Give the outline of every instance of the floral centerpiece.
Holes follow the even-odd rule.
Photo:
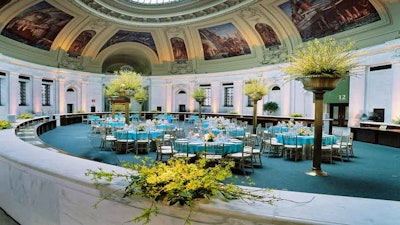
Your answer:
[[[204,135],[204,140],[209,142],[213,142],[215,138],[215,134],[211,131],[210,132]]]
[[[217,120],[216,123],[216,128],[219,129],[224,130],[225,129],[225,125],[223,124],[221,120]]]
[[[310,136],[314,133],[307,127],[300,127],[298,130],[298,135],[305,136]]]
[[[124,197],[133,196],[139,196],[147,198],[151,200],[151,205],[144,209],[143,213],[137,217],[133,219],[133,222],[143,221],[144,224],[149,223],[152,215],[157,215],[158,205],[158,201],[166,202],[170,205],[175,205],[188,206],[190,210],[185,220],[185,224],[190,224],[190,217],[192,209],[196,202],[200,199],[209,199],[212,197],[219,197],[223,199],[239,199],[256,200],[272,204],[275,198],[273,196],[270,198],[263,196],[254,194],[231,183],[222,183],[226,179],[232,177],[231,168],[235,164],[232,162],[224,162],[214,167],[206,167],[206,159],[201,159],[193,163],[188,163],[184,159],[170,160],[166,163],[158,161],[151,163],[143,160],[142,164],[132,163],[127,163],[123,166],[132,172],[125,173],[109,172],[103,171],[100,167],[98,171],[88,170],[86,175],[92,177],[96,182],[103,180],[110,182],[116,178],[121,178],[129,182],[125,188]]]
[[[145,127],[146,128],[144,124],[139,124],[137,128],[139,132],[140,131],[145,131]]]
[[[34,118],[34,115],[30,113],[24,113],[20,115],[16,118],[19,119],[30,119]]]

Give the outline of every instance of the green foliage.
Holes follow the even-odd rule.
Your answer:
[[[263,109],[264,111],[273,112],[277,111],[279,108],[279,107],[278,103],[274,102],[267,102],[263,105]]]
[[[4,120],[0,120],[0,130],[5,129],[11,128],[12,127],[12,123],[9,121]]]
[[[157,201],[166,201],[170,205],[178,205],[191,207],[189,215],[185,219],[185,224],[190,224],[190,214],[193,207],[197,199],[208,199],[212,197],[220,197],[227,200],[232,199],[242,199],[255,200],[260,199],[260,201],[271,203],[271,199],[267,199],[255,194],[251,193],[231,183],[227,184],[221,183],[226,179],[232,177],[231,168],[235,163],[226,161],[213,167],[206,167],[206,159],[201,159],[192,164],[183,159],[172,159],[165,163],[158,161],[150,163],[148,159],[143,159],[141,164],[127,163],[123,166],[133,172],[128,173],[106,172],[100,168],[98,171],[88,170],[85,176],[91,176],[94,181],[104,180],[110,182],[115,178],[122,178],[128,182],[125,190],[124,197],[131,196],[139,196],[149,198],[153,203],[143,211],[141,215],[133,219],[133,222],[137,222],[142,221],[144,225],[150,222],[150,217],[157,214]]]
[[[226,113],[231,114],[238,114],[236,111],[230,110]]]
[[[400,117],[396,118],[398,119],[393,120],[393,123],[396,124],[400,124]]]
[[[112,80],[110,84],[106,86],[105,93],[106,96],[120,96],[121,94],[125,94],[129,96],[135,95],[133,94],[142,87],[142,81],[143,79],[141,75],[133,71],[126,71],[120,70],[115,73],[116,78]]]
[[[244,94],[251,98],[253,100],[259,101],[257,100],[259,100],[268,93],[268,86],[264,85],[263,79],[250,79],[250,80],[246,82],[243,88]]]
[[[20,115],[16,118],[19,119],[30,119],[34,118],[34,115],[30,113],[24,113]]]
[[[204,88],[198,87],[192,92],[192,97],[198,102],[203,102],[206,97],[206,92]]]
[[[83,110],[77,110],[76,113],[85,113],[85,111]]]
[[[326,37],[322,39],[315,39],[299,46],[293,55],[289,57],[290,65],[283,70],[290,75],[289,79],[295,79],[303,77],[325,76],[330,77],[341,77],[348,76],[348,71],[352,68],[358,65],[358,64],[354,62],[355,56],[350,52],[352,49],[355,42],[344,42],[346,41],[339,42],[332,38]]]
[[[148,99],[148,95],[146,90],[143,88],[139,88],[135,93],[133,98],[137,101],[144,101]]]
[[[302,117],[304,116],[300,113],[294,113],[290,114],[290,117]]]

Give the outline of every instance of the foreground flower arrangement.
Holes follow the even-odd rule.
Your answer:
[[[231,169],[235,164],[230,161],[224,162],[213,167],[206,167],[206,159],[200,159],[194,163],[189,163],[183,159],[170,159],[167,163],[157,162],[152,163],[147,159],[143,159],[142,164],[126,163],[124,167],[131,170],[131,173],[121,174],[114,171],[110,172],[103,171],[100,167],[98,171],[90,170],[87,171],[86,176],[91,176],[94,181],[98,182],[102,180],[110,182],[115,178],[122,178],[128,181],[123,197],[132,196],[139,196],[147,198],[151,200],[151,205],[143,211],[141,215],[133,219],[133,222],[137,222],[142,221],[144,225],[151,221],[151,216],[157,214],[157,202],[167,201],[169,205],[189,206],[190,210],[185,220],[185,224],[190,224],[190,214],[197,200],[202,199],[209,199],[213,197],[221,198],[227,200],[235,199],[256,200],[272,204],[274,200],[274,196],[266,199],[264,195],[258,195],[242,188],[231,183],[222,183],[228,178],[232,177]]]

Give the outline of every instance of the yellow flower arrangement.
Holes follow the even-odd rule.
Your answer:
[[[358,65],[358,64],[354,62],[355,58],[351,51],[355,42],[337,41],[335,39],[326,37],[322,39],[315,39],[299,46],[293,55],[289,57],[290,65],[284,68],[285,72],[290,75],[288,79],[295,79],[309,77],[334,77],[341,78],[347,76],[350,69]]]
[[[140,74],[133,71],[129,71],[119,70],[121,71],[116,71],[115,74],[116,78],[112,80],[110,84],[106,86],[105,93],[106,96],[119,96],[122,94],[130,95],[134,95],[134,93],[142,87],[142,77]]]
[[[204,88],[198,87],[192,92],[192,96],[197,102],[202,103],[204,101],[207,96],[206,97],[206,92]]]
[[[307,127],[302,127],[298,129],[298,134],[304,136],[310,136],[314,133]]]
[[[209,133],[204,135],[204,140],[207,141],[213,141],[215,137],[215,135],[211,130]]]
[[[248,96],[253,100],[259,100],[268,93],[268,86],[264,85],[263,79],[249,79],[251,80],[247,81],[243,88],[244,92],[244,94]]]
[[[220,197],[224,199],[239,199],[258,200],[272,204],[274,197],[270,199],[256,195],[237,186],[231,183],[222,183],[226,179],[232,177],[231,167],[234,167],[234,162],[224,162],[213,167],[206,167],[206,159],[201,159],[193,163],[189,163],[183,159],[170,160],[166,163],[158,161],[151,164],[147,159],[143,159],[141,164],[129,163],[124,164],[125,168],[132,172],[122,174],[115,172],[105,172],[100,167],[98,171],[88,170],[85,176],[91,176],[94,181],[104,180],[110,182],[115,178],[124,178],[129,182],[125,189],[124,197],[133,196],[139,196],[148,198],[153,202],[150,206],[144,210],[141,215],[133,219],[133,223],[141,221],[145,224],[150,222],[150,217],[157,214],[157,201],[167,201],[169,205],[174,205],[189,206],[190,210],[188,215],[185,219],[185,224],[190,224],[190,213],[197,199],[208,199],[212,197]]]
[[[21,119],[30,119],[34,118],[34,115],[30,113],[24,113],[20,115],[16,118]]]
[[[0,130],[5,129],[11,128],[12,126],[11,122],[3,120],[0,120]]]

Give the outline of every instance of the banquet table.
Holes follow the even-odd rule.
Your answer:
[[[89,123],[91,121],[99,121],[100,120],[100,116],[97,116],[89,115],[87,119],[88,119]]]
[[[281,133],[288,132],[289,130],[289,128],[284,126],[272,126],[268,128],[268,132],[271,133]]]
[[[158,114],[157,119],[161,119],[159,120],[163,119],[168,121],[168,123],[172,123],[174,118],[176,118],[172,115],[159,115]]]
[[[99,124],[102,126],[115,127],[113,128],[118,127],[123,127],[125,126],[125,122],[123,121],[103,121]]]
[[[243,128],[239,128],[235,129],[228,129],[229,131],[229,136],[231,137],[244,136],[245,132]],[[225,136],[227,131],[228,130],[224,129],[212,128],[211,131],[216,135],[217,135],[222,131]],[[206,129],[202,132],[207,133],[209,133],[207,132],[211,129]]]
[[[127,131],[120,130],[114,132],[114,136],[118,139],[125,139],[127,138],[131,140],[137,140],[149,138],[152,139],[160,137],[164,134],[164,131],[160,130],[144,131],[129,130]],[[128,135],[128,137],[125,136]]]
[[[156,128],[162,130],[174,130],[176,127],[174,124],[170,123],[166,124],[160,124],[156,125]]]
[[[228,139],[224,140],[221,140],[220,142],[224,143],[224,155],[231,154],[229,153],[234,153],[242,151],[243,146],[243,142],[237,139]],[[204,151],[205,146],[206,142],[201,140],[201,139],[196,140],[180,139],[175,140],[178,141],[188,141],[189,152],[192,153],[200,153]],[[215,141],[215,142],[219,142],[220,141]]]
[[[297,144],[303,146],[303,159],[311,159],[311,147],[314,143],[314,136],[306,136],[298,135],[297,138]],[[328,135],[324,134],[322,138],[322,145],[330,145],[336,142],[337,140],[337,138],[333,135]],[[283,143],[283,137],[284,133],[279,133],[281,134],[276,134],[276,138],[279,143]],[[294,145],[296,145],[295,144],[294,140],[293,142],[286,143],[284,144]]]

